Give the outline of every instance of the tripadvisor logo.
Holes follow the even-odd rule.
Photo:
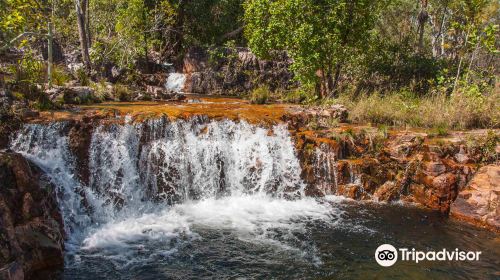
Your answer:
[[[383,244],[378,247],[375,252],[375,259],[379,265],[386,267],[394,265],[398,260],[418,263],[425,260],[430,261],[478,261],[482,251],[462,251],[458,249],[452,250],[443,249],[439,251],[418,251],[414,249],[402,248],[397,249],[393,246],[389,244]]]

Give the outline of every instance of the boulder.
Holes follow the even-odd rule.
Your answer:
[[[63,102],[66,104],[85,104],[94,99],[94,91],[91,87],[83,86],[70,86],[66,87],[54,87],[46,91],[49,98],[52,102]]]
[[[260,60],[248,48],[219,48],[208,51],[201,48],[190,48],[184,56],[182,72],[186,74],[186,81],[184,87],[184,92],[203,94],[236,95],[246,94],[253,89],[266,84],[272,90],[281,89],[285,90],[297,85],[293,78],[293,73],[287,69],[292,62],[285,53],[275,53],[272,60]],[[215,53],[224,53],[223,56],[212,55]]]
[[[57,206],[55,188],[47,179],[39,168],[28,161],[21,155],[16,153],[0,152],[0,279],[22,279],[28,277],[36,278],[37,272],[50,268],[62,268],[63,262],[64,238],[63,222]]]
[[[500,166],[493,164],[482,167],[474,176],[465,189],[464,189],[459,193],[457,198],[451,206],[451,215],[473,223],[491,227],[500,231]]]
[[[373,196],[378,201],[393,201],[397,199],[399,195],[399,189],[396,183],[392,181],[388,181],[383,184],[383,185],[376,189]]]

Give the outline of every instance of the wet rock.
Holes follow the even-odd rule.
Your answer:
[[[275,53],[272,61],[258,59],[248,48],[220,48],[212,51],[224,53],[222,57],[218,58],[210,55],[206,49],[198,48],[190,48],[185,55],[183,63],[183,72],[187,75],[184,87],[184,92],[204,94],[237,95],[245,94],[259,86],[266,85],[272,90],[281,89],[288,89],[297,84],[293,81],[293,73],[287,69],[292,62],[285,53]]]
[[[374,192],[374,198],[379,201],[393,201],[397,199],[399,195],[399,190],[398,186],[395,182],[391,181],[387,181]]]
[[[76,166],[78,176],[81,182],[89,186],[90,175],[89,164],[89,152],[91,143],[92,135],[94,128],[94,123],[97,119],[86,116],[84,116],[81,121],[74,121],[68,134],[69,139],[68,143],[70,149],[72,153],[76,158],[78,163]]]
[[[28,108],[23,108],[19,110],[18,113],[23,119],[30,118],[35,118],[39,116],[40,115],[39,111],[30,109]]]
[[[135,100],[159,100],[166,101],[168,100],[179,101],[185,100],[186,98],[184,94],[174,92],[167,89],[163,87],[153,86],[147,86],[146,89],[146,93],[144,94],[139,94],[137,99]],[[148,98],[144,99],[144,96],[148,96],[146,97]]]
[[[435,189],[439,190],[443,193],[448,193],[453,185],[457,182],[456,176],[452,173],[446,173],[433,178],[432,180],[432,184]]]
[[[426,175],[433,176],[438,176],[443,173],[446,172],[446,167],[443,163],[441,160],[437,161],[424,162],[424,171]]]
[[[395,158],[404,158],[410,156],[415,150],[419,149],[423,141],[423,136],[425,135],[420,134],[410,133],[406,133],[401,135],[397,135],[394,140],[388,143],[387,149],[390,155]]]
[[[19,154],[14,153],[0,152],[0,279],[20,279],[34,275],[37,271],[53,267],[62,267],[63,262],[64,234],[62,219],[59,213],[56,200],[55,188],[44,175],[42,171]]]
[[[495,229],[500,230],[500,165],[488,165],[479,169],[479,170],[465,189],[461,191],[451,207],[451,213],[452,215],[473,223],[495,228]]]
[[[340,185],[338,186],[336,194],[342,196],[354,199],[361,199],[364,194],[363,188],[358,184],[348,184],[344,185]]]
[[[297,131],[295,137],[296,145],[303,172],[302,177],[308,185],[307,194],[324,196],[330,190],[337,194],[357,199],[373,199],[381,201],[390,201],[398,199],[419,204],[448,216],[451,204],[456,198],[458,194],[467,184],[474,174],[476,166],[457,160],[457,153],[471,158],[475,155],[465,149],[461,149],[453,143],[442,144],[438,147],[429,147],[419,135],[414,133],[406,133],[388,134],[382,141],[378,152],[374,152],[370,140],[358,133],[352,132],[349,137],[335,137],[340,132],[332,133],[316,131]],[[325,166],[329,166],[334,172],[325,172]],[[329,184],[324,183],[334,174],[334,180],[328,180]],[[336,147],[334,152],[328,152],[332,147]],[[291,120],[301,122],[296,118]],[[342,132],[342,127],[336,130]],[[324,156],[318,158],[319,153]],[[328,145],[324,143],[333,143]]]
[[[12,263],[6,265],[2,268],[0,268],[0,279],[11,280],[21,280],[25,279],[24,274],[23,267],[16,262],[12,262]]]

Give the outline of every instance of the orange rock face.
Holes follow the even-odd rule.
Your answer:
[[[493,228],[500,231],[500,165],[488,165],[479,169],[473,178],[469,183],[465,189],[460,192],[457,198],[451,207],[451,213],[452,215],[470,222]]]

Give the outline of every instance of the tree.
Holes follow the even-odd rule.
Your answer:
[[[292,69],[303,85],[316,84],[317,92],[323,97],[336,94],[342,68],[354,55],[358,51],[362,50],[370,35],[370,31],[374,25],[381,1],[359,0],[276,0],[272,1],[264,0],[249,0],[244,3],[245,13],[245,33],[250,47],[258,56],[269,57],[273,50],[286,50],[293,60]]]
[[[89,34],[87,20],[86,20],[88,4],[88,0],[75,0],[75,8],[77,19],[78,30],[79,34],[80,46],[82,55],[82,59],[85,67],[87,71],[90,71],[91,67],[90,57],[89,52]]]

